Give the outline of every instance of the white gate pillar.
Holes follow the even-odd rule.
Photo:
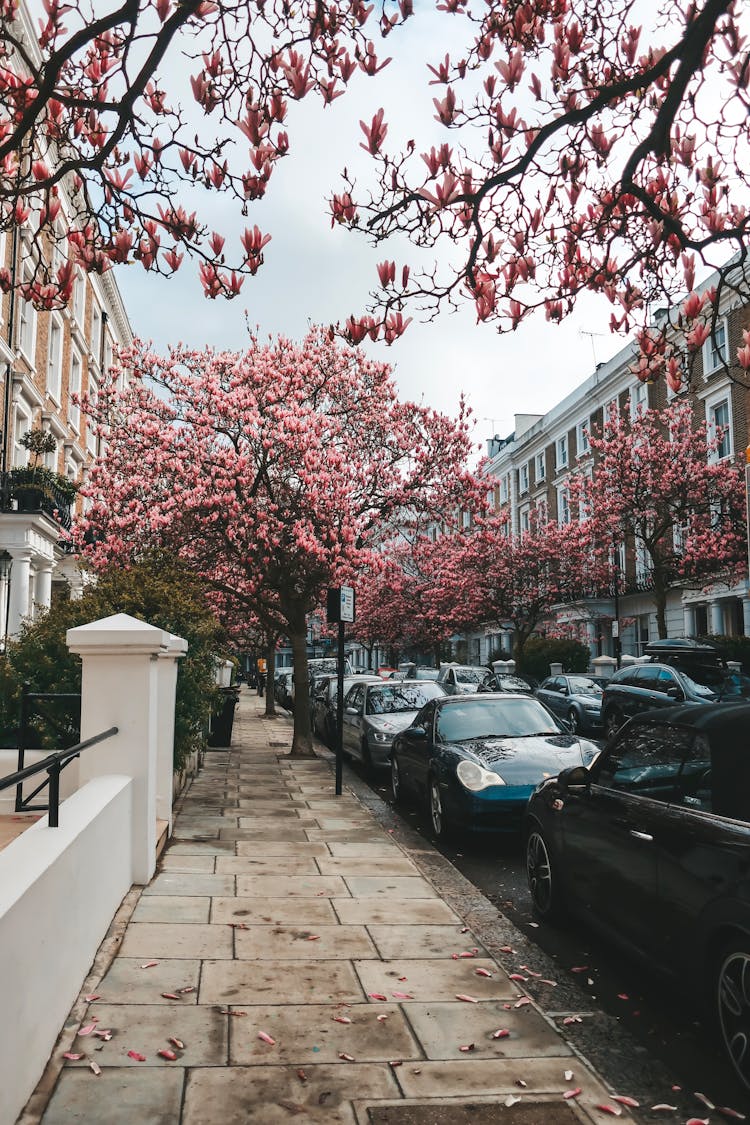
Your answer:
[[[81,655],[82,663],[81,741],[114,726],[118,727],[118,734],[82,752],[79,761],[79,776],[81,785],[95,777],[117,774],[134,778],[132,879],[134,883],[147,884],[155,871],[158,737],[158,656],[169,647],[172,634],[125,614],[118,614],[67,631],[68,650]]]
[[[158,688],[156,805],[157,818],[168,822],[168,836],[171,836],[173,824],[173,806],[175,707],[178,660],[186,655],[189,642],[170,633],[167,648],[159,653],[157,664]]]

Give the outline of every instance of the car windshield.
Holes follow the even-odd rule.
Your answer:
[[[529,683],[519,677],[508,674],[498,674],[494,679],[490,676],[489,685],[495,684],[502,690],[508,691],[513,690],[527,692],[531,690]]]
[[[537,735],[560,734],[560,729],[552,716],[536,699],[526,696],[508,696],[501,699],[490,699],[480,695],[441,707],[439,711],[437,733],[441,741],[454,742],[480,738],[532,736]]]
[[[458,683],[472,684],[473,683],[479,684],[486,674],[486,669],[467,667],[465,668],[455,668],[455,678]]]
[[[708,700],[714,700],[732,698],[747,698],[750,694],[750,677],[738,672],[728,673],[724,668],[701,665],[691,665],[689,672],[681,669],[683,675],[692,691]]]
[[[416,711],[431,699],[440,696],[444,696],[444,692],[435,684],[429,681],[422,683],[395,683],[384,686],[376,686],[368,691],[367,698],[366,713],[370,715],[377,715],[401,712]]]
[[[594,680],[587,677],[578,676],[576,677],[569,677],[569,685],[571,693],[583,695],[594,695],[598,696],[603,693],[603,689],[601,685]]]

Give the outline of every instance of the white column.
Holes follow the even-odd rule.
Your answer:
[[[743,627],[745,636],[750,636],[750,596],[746,595],[742,597],[743,617]]]
[[[92,778],[111,775],[125,775],[134,778],[132,818],[133,828],[132,878],[135,883],[148,883],[155,869],[158,736],[158,655],[168,647],[172,634],[123,613],[68,630],[68,649],[82,657],[81,739],[85,740],[113,726],[119,728],[116,735],[82,752],[80,759],[80,784],[84,785]]]
[[[156,817],[168,822],[168,836],[172,834],[173,820],[173,807],[175,702],[178,667],[177,661],[187,653],[188,641],[171,634],[167,648],[159,653],[157,662],[158,690],[156,795]]]
[[[19,633],[22,622],[28,615],[29,607],[31,552],[30,548],[14,548],[9,551],[13,559],[10,577],[10,601],[8,615],[8,626],[7,635],[12,638]]]
[[[684,637],[695,637],[696,633],[695,614],[695,609],[693,605],[683,604]]]
[[[723,635],[724,631],[724,620],[722,603],[717,600],[709,602],[710,614],[710,625],[711,633],[715,635]]]
[[[53,563],[50,561],[39,562],[36,568],[36,578],[34,594],[34,598],[35,606],[41,609],[49,609],[51,603]]]
[[[598,654],[597,638],[599,625],[597,621],[586,621],[586,634],[587,642],[590,652],[590,661],[593,661]]]

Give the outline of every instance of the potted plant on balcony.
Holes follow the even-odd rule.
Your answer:
[[[8,477],[10,495],[17,503],[19,511],[54,511],[62,506],[69,507],[73,503],[77,490],[77,485],[66,477],[42,464],[41,460],[44,455],[55,451],[57,444],[53,434],[41,429],[31,429],[21,437],[19,443],[31,453],[29,465],[10,470]]]

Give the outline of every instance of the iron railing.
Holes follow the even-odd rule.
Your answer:
[[[59,827],[59,781],[61,771],[84,750],[109,738],[118,733],[118,727],[112,727],[107,730],[81,742],[72,747],[49,755],[35,764],[26,767],[0,779],[0,792],[14,786],[23,786],[24,781],[43,772],[47,773],[47,779],[40,784],[31,796],[37,795],[45,786],[49,786],[48,821],[49,827]]]
[[[22,771],[25,766],[25,754],[27,750],[48,748],[63,751],[80,740],[80,693],[55,693],[33,692],[29,683],[24,681],[21,693],[19,723],[17,734],[17,745],[18,753],[17,770]],[[30,804],[47,783],[43,783],[24,799],[22,783],[16,788],[15,811],[47,811],[48,805],[36,805]],[[70,701],[76,702],[75,713],[69,706]],[[36,736],[36,746],[31,745],[32,736]]]
[[[20,470],[16,469],[0,473],[0,511],[43,512],[53,518],[65,530],[70,530],[72,523],[71,510],[73,502],[69,494],[59,489],[47,474],[40,473],[35,477],[33,471],[28,469]]]

